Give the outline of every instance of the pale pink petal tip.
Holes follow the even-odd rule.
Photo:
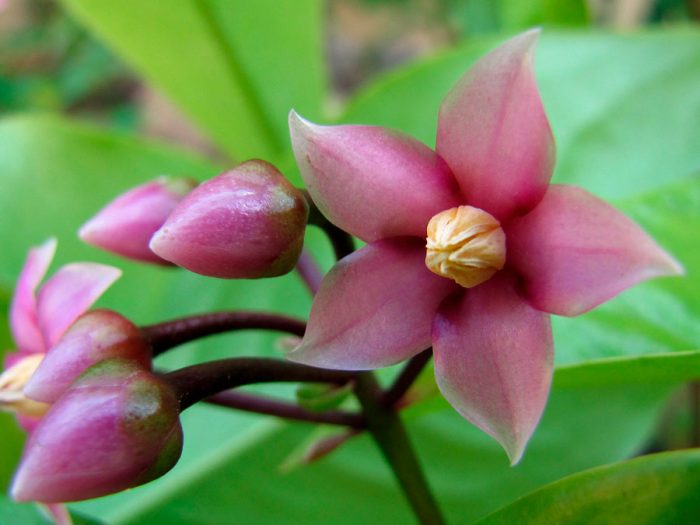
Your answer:
[[[411,357],[430,346],[431,321],[439,304],[456,286],[452,281],[434,275],[424,265],[425,251],[423,242],[404,239],[381,240],[370,244],[341,260],[325,277],[313,303],[306,332],[300,346],[286,355],[290,360],[320,367],[351,370],[372,369],[397,363]]]
[[[39,324],[49,347],[53,346],[63,334],[68,327],[82,314],[121,276],[122,272],[117,268],[105,265],[93,263],[74,263],[63,266],[42,286],[38,299],[38,314]]]
[[[13,338],[19,350],[34,353],[46,351],[45,344],[39,325],[37,314],[37,303],[35,295],[36,289],[48,270],[56,250],[57,242],[56,238],[51,238],[39,247],[32,248],[29,252],[19,278],[10,309],[10,322]]]
[[[582,189],[570,186],[552,185],[541,203],[531,213],[513,221],[507,231],[509,259],[512,265],[523,276],[525,297],[536,308],[558,315],[571,316],[579,315],[612,298],[628,288],[651,278],[683,274],[683,267],[665,251],[635,223],[610,205]]]
[[[398,236],[411,236],[424,237],[426,226],[432,216],[445,209],[459,205],[463,202],[453,177],[444,161],[431,149],[409,136],[382,127],[353,125],[323,126],[312,124],[292,111],[289,117],[290,133],[295,156],[308,191],[321,212],[334,224],[367,242]]]
[[[470,205],[481,208],[503,221],[532,209],[543,196],[552,174],[555,158],[555,149],[553,137],[537,86],[533,68],[533,50],[540,30],[531,30],[509,40],[481,59],[468,71],[446,97],[440,109],[437,135],[436,150],[450,166]]]
[[[149,243],[152,236],[163,224],[176,205],[197,185],[192,179],[162,177],[158,179],[136,187],[119,196],[81,227],[78,235],[84,242],[124,257],[143,262],[165,265],[172,265],[149,250]]]
[[[545,407],[551,382],[553,366],[553,346],[549,316],[536,310],[523,301],[516,292],[512,277],[502,272],[489,281],[468,291],[460,296],[452,297],[442,304],[433,324],[433,342],[436,381],[444,397],[461,415],[495,439],[503,446],[512,464],[516,464],[521,458],[528,442],[536,428]]]

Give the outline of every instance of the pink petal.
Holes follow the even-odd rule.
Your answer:
[[[17,283],[10,310],[10,324],[13,337],[18,348],[22,351],[34,353],[47,351],[39,325],[37,314],[37,304],[35,294],[35,290],[46,273],[55,253],[57,242],[53,237],[40,246],[30,250]]]
[[[498,441],[504,447],[513,465],[519,461],[545,407],[552,376],[553,346],[549,316],[531,307],[516,294],[513,276],[501,271],[494,278],[460,295],[451,297],[441,305],[433,325],[433,341],[436,380],[441,391],[450,404],[464,417]]]
[[[38,313],[39,325],[49,348],[55,344],[69,326],[97,300],[104,292],[122,274],[119,269],[105,265],[90,263],[74,263],[62,267],[46,282],[40,291],[38,298]]]
[[[559,315],[574,316],[582,313],[613,297],[627,288],[647,279],[660,276],[683,273],[681,266],[655,243],[639,226],[608,204],[582,189],[570,186],[552,185],[538,207],[527,215],[513,221],[507,230],[509,262],[524,277],[526,297],[535,308]]]
[[[311,196],[323,214],[334,224],[367,242],[390,237],[407,235],[425,237],[427,223],[436,213],[463,203],[453,178],[444,162],[428,147],[410,137],[380,127],[362,126],[317,126],[301,118],[292,110],[289,121],[292,143],[300,170]]]
[[[188,179],[170,179],[162,177],[156,180],[136,187],[119,196],[104,208],[80,229],[79,236],[84,242],[131,259],[158,264],[171,265],[150,251],[149,244],[152,236],[163,224],[176,205],[195,187],[196,183]]]
[[[458,83],[447,96],[440,109],[436,150],[447,162],[460,184],[469,204],[483,209],[503,222],[515,213],[523,213],[532,209],[543,196],[554,166],[555,152],[552,134],[542,104],[533,71],[533,49],[539,34],[539,30],[532,30],[513,38],[480,60]]]
[[[457,287],[452,281],[432,274],[424,265],[425,251],[422,241],[411,239],[391,239],[373,243],[341,260],[326,276],[313,302],[306,333],[300,346],[287,356],[291,360],[321,367],[343,369],[371,369],[396,363],[412,356],[430,346],[431,321],[441,300]]]

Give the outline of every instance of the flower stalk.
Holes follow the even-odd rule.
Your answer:
[[[394,473],[413,511],[423,525],[440,525],[446,523],[430,490],[428,484],[398,413],[391,408],[382,403],[382,391],[373,373],[364,372],[357,375],[355,386],[355,392],[363,410],[368,430]]]
[[[248,311],[223,311],[186,317],[143,327],[141,329],[142,336],[151,346],[154,356],[159,355],[172,348],[185,343],[211,335],[246,329],[262,329],[279,331],[302,337],[305,331],[306,324],[298,319],[281,315]]]

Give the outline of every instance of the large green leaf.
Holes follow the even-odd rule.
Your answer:
[[[478,525],[540,525],[546,523],[555,523],[559,525],[683,525],[695,521],[700,514],[700,451],[689,451],[657,454],[580,473],[551,484],[482,520]]]
[[[318,118],[325,93],[325,73],[322,60],[323,37],[321,26],[322,0],[179,0],[172,2],[153,0],[124,0],[116,4],[109,0],[64,0],[64,4],[82,21],[95,31],[142,75],[165,93],[199,124],[227,153],[241,160],[253,157],[274,161],[287,147],[287,114],[292,107]]]
[[[322,522],[338,524],[371,523],[413,523],[412,518],[396,484],[382,458],[367,436],[356,437],[334,454],[308,467],[285,472],[279,468],[290,452],[309,433],[306,427],[269,421],[248,428],[231,420],[242,416],[227,415],[221,410],[212,409],[185,416],[187,461],[160,480],[142,488],[75,506],[83,512],[100,516],[111,525],[143,525],[151,523],[225,525],[234,520],[241,523],[272,524],[282,522],[290,525]],[[619,460],[639,450],[656,423],[656,414],[673,385],[639,385],[588,387],[567,386],[553,390],[546,414],[521,464],[512,469],[499,445],[447,407],[408,421],[411,435],[435,493],[452,524],[466,524],[551,481],[579,470]]]

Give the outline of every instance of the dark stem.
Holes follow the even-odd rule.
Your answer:
[[[351,235],[332,224],[319,210],[306,190],[302,191],[309,205],[309,217],[308,222],[320,228],[325,232],[331,243],[337,260],[339,260],[353,252],[355,248],[353,239]]]
[[[280,417],[295,420],[345,426],[360,430],[364,428],[364,418],[359,414],[345,412],[336,410],[320,412],[312,411],[291,403],[242,392],[225,391],[208,398],[205,402],[230,408]]]
[[[427,482],[399,416],[395,411],[382,404],[382,390],[371,372],[358,373],[355,382],[355,393],[363,409],[367,429],[371,434],[394,473],[415,514],[422,525],[441,525],[445,522],[428,486]]]
[[[154,357],[169,349],[187,342],[211,335],[245,329],[264,329],[285,332],[302,337],[305,331],[306,326],[304,322],[298,319],[281,315],[247,311],[232,311],[228,312],[218,312],[186,317],[141,328],[142,337],[151,345]]]
[[[315,260],[307,250],[303,250],[297,263],[296,270],[312,295],[316,294],[320,286],[323,276],[322,272]]]
[[[432,348],[429,348],[410,359],[399,374],[389,389],[384,392],[381,401],[384,406],[392,408],[400,401],[413,384],[432,357]]]
[[[690,445],[694,448],[700,447],[700,382],[694,381],[689,384],[691,419],[691,434]]]
[[[322,369],[291,362],[268,358],[231,358],[191,366],[169,373],[163,376],[174,388],[180,404],[180,409],[184,410],[196,403],[221,392],[249,384],[273,382],[306,382],[329,383],[341,385],[353,380],[356,374],[351,372]]]

